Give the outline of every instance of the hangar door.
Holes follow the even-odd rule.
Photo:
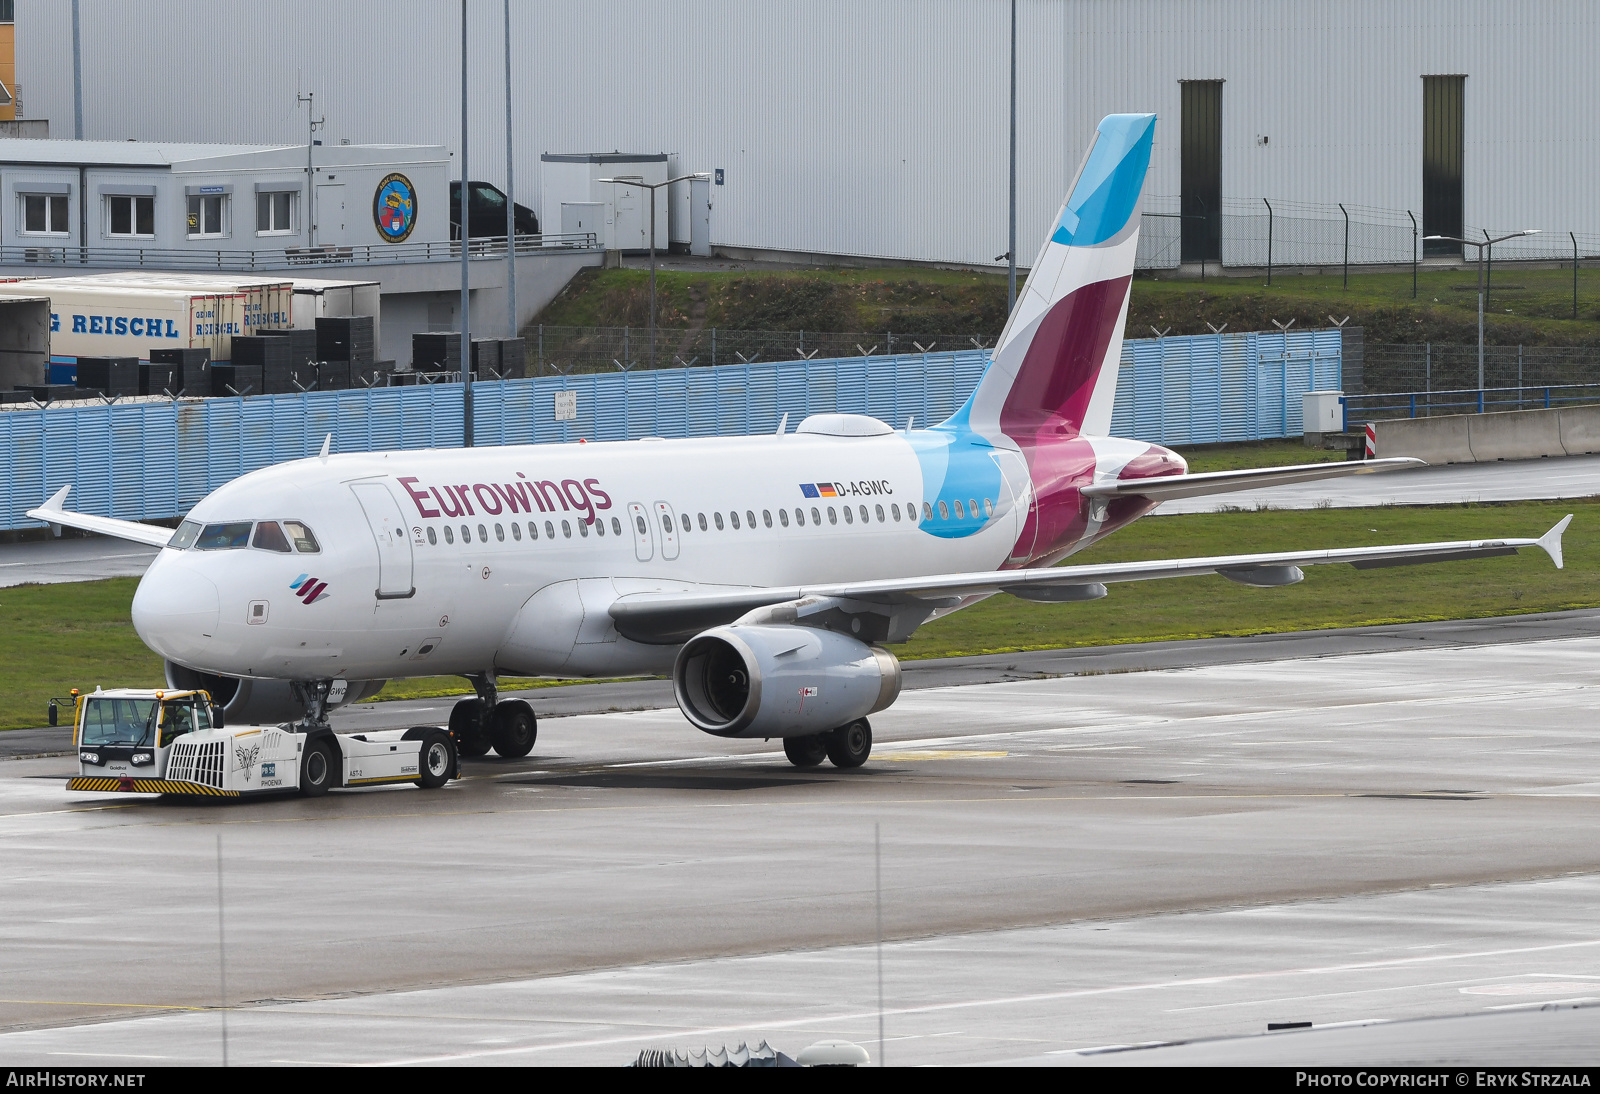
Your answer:
[[[1464,223],[1463,168],[1464,154],[1464,75],[1423,76],[1423,235],[1462,236]],[[1461,255],[1462,245],[1446,240],[1424,242],[1424,255]]]
[[[1181,258],[1182,262],[1221,261],[1221,166],[1222,144],[1221,107],[1223,80],[1192,80],[1180,82],[1181,94]]]

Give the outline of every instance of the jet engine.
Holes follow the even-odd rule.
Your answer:
[[[798,625],[737,625],[713,627],[690,640],[681,650],[673,667],[674,697],[688,720],[704,732],[725,737],[761,738],[816,735],[836,728],[892,705],[901,690],[902,676],[898,660],[886,650],[839,633]]]
[[[204,689],[210,694],[214,705],[221,705],[226,723],[245,725],[254,724],[271,725],[300,719],[305,713],[304,704],[296,697],[289,681],[239,678],[207,673],[166,661],[164,665],[166,681],[170,687],[181,690]],[[369,697],[381,689],[386,680],[371,681],[350,681],[338,701],[329,703],[329,708]]]

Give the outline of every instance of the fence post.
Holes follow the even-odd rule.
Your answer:
[[[1578,249],[1574,232],[1568,231],[1573,247],[1573,297],[1572,316],[1574,320],[1578,319],[1578,266],[1579,262]]]
[[[544,366],[543,341],[543,324],[539,324],[537,338],[539,366],[540,375],[542,375]]]
[[[712,328],[711,337],[711,363],[713,367],[716,365],[716,354],[717,332],[717,328]]]
[[[1413,232],[1413,299],[1417,298],[1418,278],[1418,229],[1415,217],[1411,210],[1406,210],[1411,221]]]
[[[1519,343],[1518,348],[1518,409],[1521,409],[1523,397],[1523,346]]]
[[[1267,246],[1267,286],[1271,287],[1273,264],[1273,239],[1274,213],[1269,201],[1263,197],[1263,201],[1267,208],[1269,216],[1269,226]]]
[[[1349,221],[1348,212],[1340,202],[1339,207],[1344,217],[1343,277],[1343,287],[1348,288],[1349,242]]]

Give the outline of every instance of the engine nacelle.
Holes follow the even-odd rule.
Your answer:
[[[202,672],[166,660],[164,664],[166,681],[170,687],[181,690],[204,689],[210,694],[213,704],[221,706],[227,725],[272,725],[300,719],[305,713],[305,706],[295,695],[289,681],[238,678]],[[363,699],[377,693],[386,681],[350,681],[338,701],[329,703],[329,708]]]
[[[679,653],[672,671],[676,701],[689,721],[707,733],[727,737],[780,737],[813,735],[834,729],[893,704],[901,689],[902,677],[898,660],[886,650],[834,632],[796,625],[736,625],[711,628],[690,640]]]

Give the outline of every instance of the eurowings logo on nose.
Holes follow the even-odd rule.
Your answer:
[[[300,574],[289,586],[303,602],[308,605],[327,598],[326,588],[327,584],[305,574]]]

